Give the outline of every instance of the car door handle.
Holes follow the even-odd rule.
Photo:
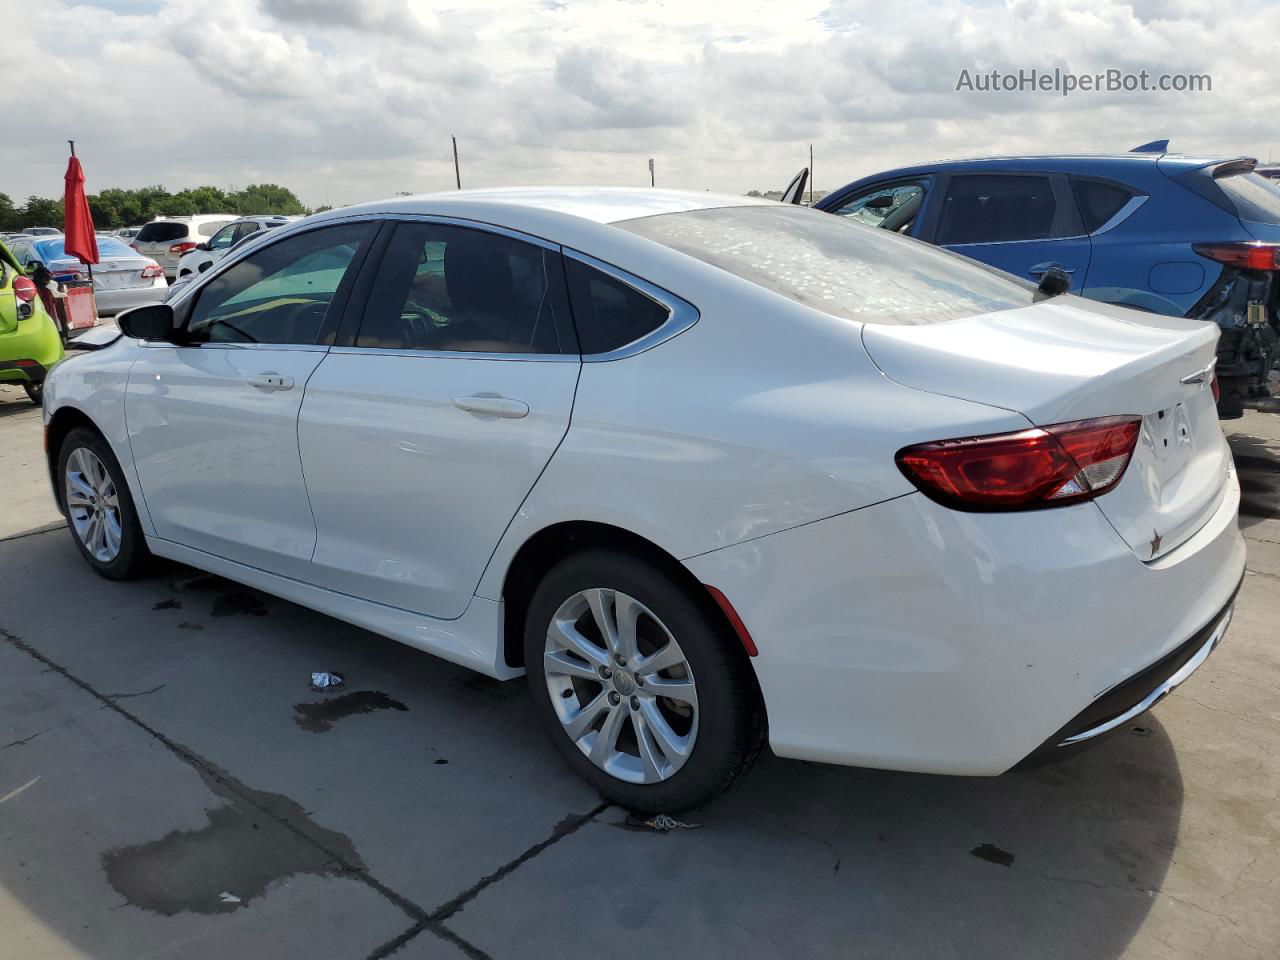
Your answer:
[[[1075,274],[1076,268],[1064,268],[1061,263],[1054,261],[1049,262],[1043,262],[1033,266],[1027,271],[1030,276],[1039,276],[1044,274],[1050,269],[1054,267],[1061,269],[1068,274]]]
[[[295,382],[292,377],[273,372],[265,372],[247,377],[246,382],[253,387],[266,391],[285,391],[293,389]]]
[[[497,396],[477,396],[454,397],[453,405],[460,410],[482,416],[515,419],[527,417],[530,411],[529,406],[521,401]]]

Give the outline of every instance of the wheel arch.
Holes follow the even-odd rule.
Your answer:
[[[503,579],[502,590],[503,609],[502,656],[508,667],[520,668],[524,666],[523,639],[528,605],[538,584],[547,571],[566,557],[587,549],[608,549],[642,558],[668,574],[687,589],[690,595],[723,627],[726,641],[746,657],[753,648],[740,620],[735,624],[736,615],[724,610],[715,596],[688,568],[669,552],[645,537],[621,527],[599,521],[564,521],[542,528],[527,539],[514,554]]]
[[[61,448],[66,437],[77,427],[85,427],[95,432],[110,445],[104,433],[90,417],[78,408],[71,406],[64,406],[56,410],[45,427],[44,440],[47,467],[57,508],[65,515],[66,511],[61,485],[58,481],[58,461]]]

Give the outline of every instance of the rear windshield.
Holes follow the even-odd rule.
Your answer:
[[[1234,206],[1240,219],[1255,222],[1280,224],[1280,184],[1256,173],[1222,177],[1215,181]]]
[[[65,259],[76,259],[66,254],[64,246],[64,238],[60,238],[37,242],[33,247],[38,259],[47,263]],[[99,235],[96,238],[100,257],[138,257],[137,253],[121,240],[116,238]]]
[[[181,222],[162,221],[149,223],[142,226],[135,238],[138,242],[163,242],[183,239],[188,235],[189,225]]]
[[[878,324],[924,325],[1032,304],[1035,288],[1008,275],[930,245],[841,217],[790,204],[717,208],[667,214],[619,222],[616,226],[671,247],[804,305],[843,318]]]

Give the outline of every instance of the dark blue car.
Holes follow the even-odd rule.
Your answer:
[[[1222,416],[1240,416],[1244,400],[1268,396],[1267,380],[1280,349],[1280,185],[1255,173],[1251,159],[1200,158],[1153,152],[1098,156],[1009,157],[960,160],[902,168],[857,180],[815,203],[817,208],[937,244],[1036,283],[1055,265],[1070,276],[1072,292],[1101,301],[1215,322],[1222,328],[1218,364]]]

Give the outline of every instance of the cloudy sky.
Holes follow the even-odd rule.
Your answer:
[[[740,192],[784,186],[815,146],[817,187],[826,189],[899,163],[986,153],[1124,150],[1149,139],[1169,137],[1180,151],[1280,156],[1279,3],[1253,0],[1208,5],[1200,0],[789,0],[775,3],[750,0],[429,2],[425,0],[0,0],[6,84],[6,133],[0,140],[0,193],[59,195],[68,136],[77,139],[91,192],[109,186],[282,183],[311,205],[355,202],[401,191],[432,191],[454,186],[449,135],[458,135],[464,186],[542,183],[644,184],[654,156],[659,185]],[[1210,74],[1212,93],[957,93],[960,72],[1020,69]]]

